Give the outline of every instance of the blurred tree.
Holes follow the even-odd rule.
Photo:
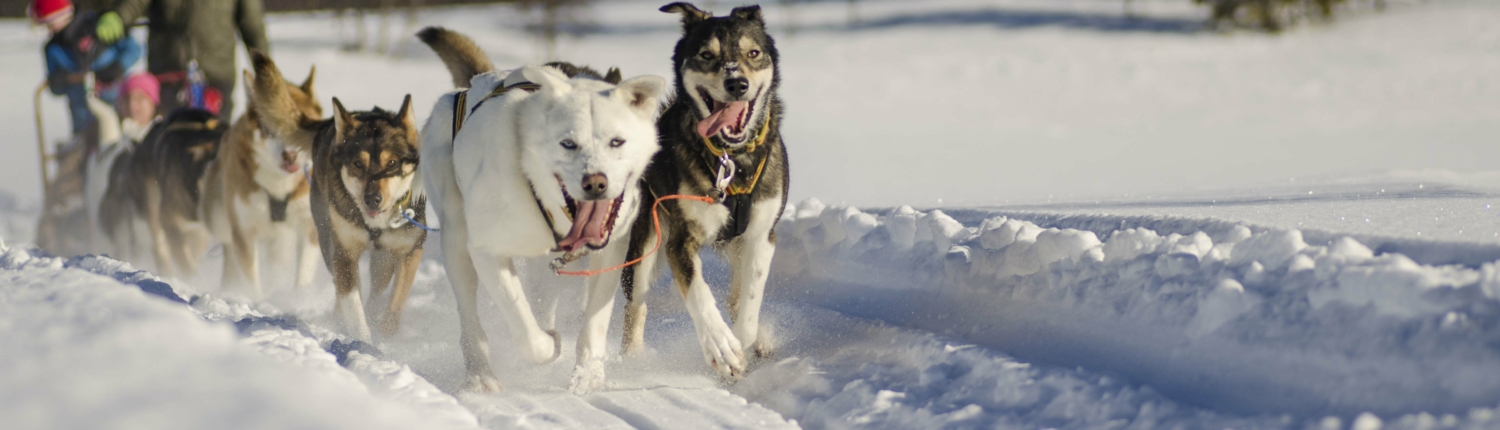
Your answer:
[[[567,26],[575,30],[587,23],[585,12],[593,4],[595,0],[518,0],[517,3],[525,10],[539,10],[538,22],[532,26],[531,30],[541,38],[545,46],[547,61],[557,61],[557,40]]]

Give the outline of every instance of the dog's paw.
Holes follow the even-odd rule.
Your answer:
[[[388,315],[380,320],[375,326],[376,335],[382,338],[387,339],[394,337],[398,331],[400,326],[400,316],[392,317]]]
[[[643,356],[647,351],[643,341],[632,341],[628,336],[623,343],[622,341],[621,356],[623,357],[627,357],[631,358]]]
[[[699,339],[707,362],[718,374],[721,380],[737,381],[743,377],[745,360],[743,356],[743,348],[739,341],[724,324],[720,323],[699,331]]]
[[[470,375],[461,386],[459,390],[461,393],[480,394],[495,394],[500,392],[502,388],[500,381],[494,376],[490,375]]]
[[[779,350],[779,345],[770,326],[762,324],[756,341],[751,347],[751,355],[755,361],[763,361],[771,359]]]
[[[594,359],[590,359],[577,364],[570,382],[570,386],[569,391],[575,395],[585,395],[604,387],[605,383],[605,375],[604,366],[602,360]]]

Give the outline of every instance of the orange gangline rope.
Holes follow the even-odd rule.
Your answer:
[[[652,216],[656,239],[656,243],[650,251],[635,259],[618,265],[602,269],[594,270],[571,271],[559,270],[555,272],[559,275],[576,276],[593,276],[604,273],[625,268],[637,264],[657,252],[662,243],[661,231],[658,212],[659,206],[663,201],[684,199],[701,201],[712,204],[716,201],[710,197],[693,195],[678,195],[669,195],[658,198],[653,205],[652,210]]]

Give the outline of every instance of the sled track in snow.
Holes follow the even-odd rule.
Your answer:
[[[1500,403],[1500,319],[1500,278],[1494,246],[1375,238],[1261,227],[1214,219],[1072,215],[972,210],[918,212],[907,207],[870,213],[808,201],[791,210],[778,228],[778,266],[785,299],[802,300],[846,314],[939,333],[1041,363],[1115,373],[1157,389],[1178,402],[1246,415],[1289,415],[1303,420],[1329,415],[1352,418],[1366,411],[1390,418],[1426,412],[1459,414]]]

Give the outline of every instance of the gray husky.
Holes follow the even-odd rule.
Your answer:
[[[778,54],[758,6],[735,7],[728,16],[716,17],[688,3],[670,3],[659,10],[682,15],[683,34],[673,53],[675,100],[657,121],[661,147],[643,178],[647,204],[664,195],[685,194],[716,197],[717,204],[686,200],[663,201],[661,259],[649,258],[623,272],[621,284],[627,301],[623,347],[624,354],[641,351],[646,307],[644,299],[659,262],[667,264],[692,318],[707,362],[726,381],[738,380],[746,370],[745,347],[760,356],[769,353],[772,343],[760,326],[758,318],[775,242],[773,227],[784,209],[789,181],[786,153],[779,130],[781,103],[776,94],[779,80]],[[711,292],[703,277],[699,249],[711,243],[733,267],[727,309],[734,319],[732,331],[719,312]],[[652,250],[656,240],[650,216],[640,216],[632,226],[627,261]]]

